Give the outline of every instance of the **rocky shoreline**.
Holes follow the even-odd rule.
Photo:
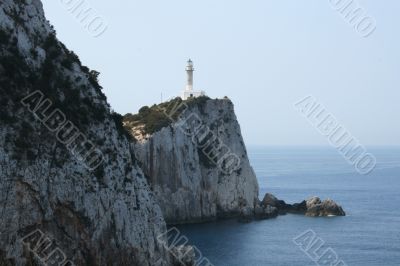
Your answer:
[[[244,222],[249,222],[254,219],[259,220],[265,219],[274,218],[280,215],[285,215],[289,213],[294,214],[298,214],[313,217],[347,216],[342,207],[334,201],[330,199],[322,200],[318,197],[315,196],[301,202],[300,203],[288,204],[284,201],[277,198],[273,195],[269,193],[266,193],[262,201],[259,202],[253,211],[247,208],[243,209],[239,217],[239,221]]]
[[[259,201],[253,209],[249,207],[243,208],[239,216],[226,216],[213,220],[214,221],[225,219],[237,218],[240,223],[248,223],[257,220],[264,220],[278,217],[280,215],[285,215],[289,213],[303,215],[311,217],[345,216],[346,214],[342,207],[332,200],[328,199],[321,201],[321,198],[315,196],[303,201],[299,203],[289,204],[282,200],[280,200],[270,193],[266,193],[262,201]],[[195,265],[196,257],[193,246],[187,245],[185,246],[177,246],[172,250],[176,265]],[[200,222],[205,223],[206,221]]]

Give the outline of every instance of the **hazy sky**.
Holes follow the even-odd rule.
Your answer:
[[[326,138],[320,135],[294,107],[294,103],[308,95],[313,95],[364,145],[400,144],[400,40],[399,36],[400,16],[400,1],[394,0],[376,1],[357,1],[368,15],[376,20],[376,32],[364,39],[330,4],[330,0],[274,0],[227,0],[223,1],[163,0],[130,1],[85,0],[85,4],[92,6],[108,25],[107,29],[98,39],[91,36],[67,8],[66,3],[71,0],[43,0],[47,17],[54,26],[60,39],[79,55],[84,64],[101,72],[101,83],[114,110],[121,113],[135,112],[142,106],[159,102],[161,93],[166,97],[178,95],[185,85],[185,64],[189,57],[193,59],[195,66],[195,88],[205,90],[211,98],[221,98],[226,95],[234,102],[237,115],[247,144],[284,145],[328,145]]]

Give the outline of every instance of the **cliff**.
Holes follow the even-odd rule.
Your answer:
[[[168,254],[156,237],[165,232],[166,227],[161,211],[135,158],[134,151],[123,132],[121,117],[111,112],[97,79],[98,73],[82,65],[77,56],[56,39],[54,31],[45,18],[41,2],[37,0],[22,1],[2,0],[0,4],[0,112],[0,265],[36,265],[39,261],[53,265],[170,265]]]
[[[171,224],[200,222],[214,220],[218,218],[236,217],[243,213],[253,213],[258,201],[258,184],[253,170],[250,164],[232,102],[228,99],[213,100],[206,97],[201,97],[184,101],[178,98],[162,104],[149,107],[143,107],[137,115],[125,115],[124,120],[125,127],[137,140],[132,146],[146,176],[149,180],[167,223]]]

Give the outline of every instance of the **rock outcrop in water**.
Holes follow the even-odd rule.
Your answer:
[[[308,216],[345,216],[345,213],[341,206],[340,207],[337,203],[330,199],[325,199],[327,200],[322,201],[317,197],[313,197],[306,201],[306,203],[307,209],[305,215]]]
[[[145,107],[135,116],[127,115],[124,120],[125,126],[138,141],[133,144],[136,156],[141,163],[144,172],[150,181],[152,188],[166,220],[169,224],[202,222],[229,217],[238,217],[244,210],[253,214],[258,201],[258,185],[256,177],[248,159],[246,148],[243,141],[240,128],[235,115],[232,102],[228,99],[213,100],[205,97],[201,97],[182,102],[179,98],[152,108]]]
[[[173,256],[172,259],[173,264],[177,266],[195,266],[196,264],[196,255],[195,250],[193,246],[184,245],[180,245],[173,248],[172,248],[171,252]]]
[[[254,211],[255,218],[258,219],[266,219],[273,218],[277,216],[278,216],[279,212],[278,208],[269,205],[263,206],[265,205],[257,205]]]
[[[311,216],[315,217],[322,216],[344,216],[346,215],[342,207],[332,200],[328,199],[323,201],[317,197],[312,197],[307,200],[302,201],[301,203],[289,204],[282,200],[277,199],[273,194],[267,193],[261,203],[262,206],[270,206],[276,208],[280,214],[292,213],[303,214],[307,216]]]
[[[164,232],[166,227],[161,211],[135,158],[134,152],[122,129],[121,117],[111,112],[97,79],[97,73],[82,65],[77,56],[56,39],[54,31],[45,18],[41,2],[37,0],[22,1],[2,0],[0,4],[0,112],[0,265],[36,265],[40,258],[43,263],[52,260],[67,265],[172,265],[167,251],[157,240],[157,236]],[[92,160],[93,147],[97,147],[97,161]]]

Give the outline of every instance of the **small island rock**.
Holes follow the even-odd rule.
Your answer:
[[[317,217],[326,216],[344,216],[346,215],[342,207],[332,200],[328,199],[323,201],[318,197],[312,197],[299,203],[292,204],[287,204],[285,201],[277,199],[273,194],[267,193],[264,197],[263,201],[261,202],[261,206],[265,208],[265,207],[269,206],[274,207],[278,210],[279,214],[294,213],[299,214],[303,214],[307,216]]]
[[[332,200],[330,199],[324,200],[322,203],[319,198],[315,198],[318,200],[307,201],[307,210],[305,214],[307,216],[311,216],[315,217],[320,216],[344,216],[346,215],[342,207]]]

